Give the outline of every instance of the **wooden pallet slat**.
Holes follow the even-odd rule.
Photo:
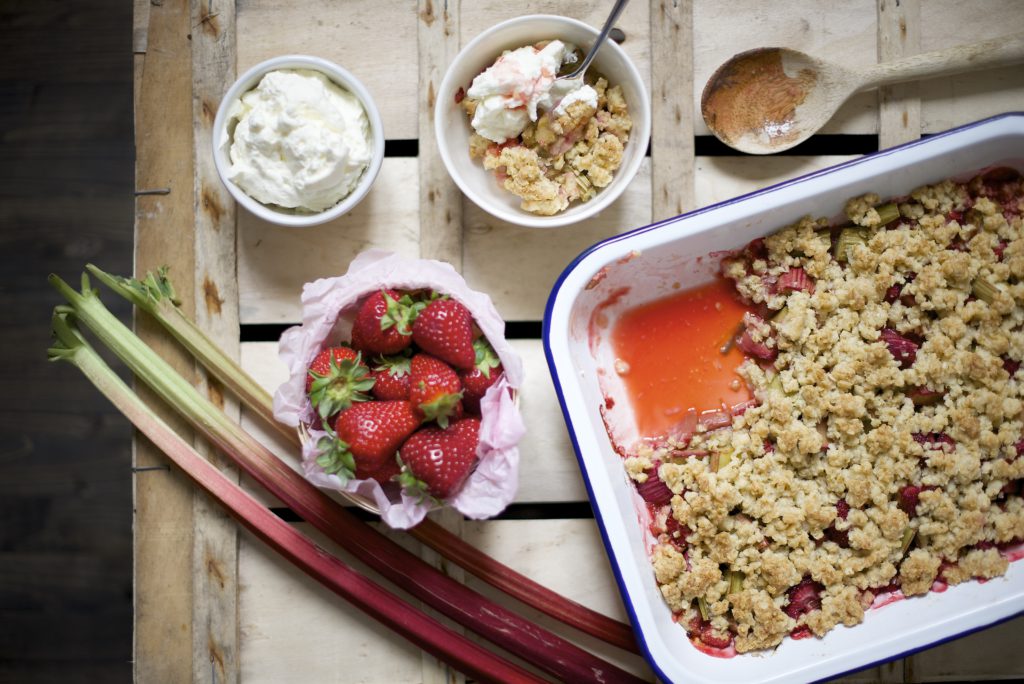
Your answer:
[[[179,0],[147,7],[144,55],[136,55],[136,192],[156,190],[167,193],[136,196],[135,253],[136,277],[165,264],[180,274],[194,273],[194,243],[191,238],[193,199],[191,86],[190,3]],[[136,681],[169,682],[188,681],[192,676],[192,601],[193,487],[147,440],[136,439],[133,456],[134,476],[134,676]],[[163,333],[157,324],[142,316],[136,319],[136,333],[188,378],[193,376],[193,363]],[[154,406],[159,414],[183,434],[189,434],[188,428],[140,386],[138,392]],[[193,281],[187,276],[178,279],[184,311],[194,316]]]
[[[237,358],[239,342],[235,202],[220,181],[213,158],[213,122],[222,97],[235,79],[235,0],[192,0],[191,14],[192,78],[192,109],[194,156],[194,183],[195,261],[193,289],[196,294],[196,322],[223,350]],[[193,503],[193,596],[192,621],[193,683],[238,682],[238,526],[221,506],[197,491]],[[197,370],[197,388],[236,421],[240,415],[239,403],[202,369]],[[239,480],[238,469],[201,439],[197,440],[196,448],[234,482]]]

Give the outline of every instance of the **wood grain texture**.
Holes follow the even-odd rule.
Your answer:
[[[461,272],[463,257],[463,229],[461,193],[444,166],[434,132],[434,111],[437,91],[447,68],[459,50],[459,20],[461,9],[461,0],[419,0],[417,16],[417,33],[419,80],[417,113],[419,146],[418,168],[420,245],[420,257],[449,262]]]
[[[235,79],[235,55],[236,33],[234,0],[191,0],[192,94],[194,173],[195,268],[193,276],[196,322],[226,353],[237,358],[239,334],[235,202],[220,181],[213,159],[213,122],[222,95]],[[193,682],[237,682],[239,677],[238,646],[237,524],[223,509],[204,494],[196,490],[193,503],[193,591],[192,624]],[[197,388],[235,420],[240,416],[238,400],[226,393],[203,369],[197,369]],[[238,470],[204,441],[197,438],[197,449],[232,480],[238,481]]]
[[[434,132],[434,112],[437,90],[448,66],[459,50],[461,0],[420,0],[417,4],[417,37],[419,82],[417,112],[419,147],[418,168],[419,208],[419,257],[449,262],[458,272],[463,270],[463,227],[462,194],[444,167]],[[424,651],[421,655],[423,684],[460,684],[465,681],[465,676]],[[430,513],[431,519],[457,536],[462,534],[463,518],[456,510],[448,509]],[[424,560],[459,581],[463,581],[464,573],[461,568],[448,563],[437,553],[427,548],[421,548],[420,555]],[[427,610],[428,614],[440,617],[434,610]],[[456,631],[464,634],[466,630],[457,626]]]
[[[651,0],[650,12],[651,36],[651,103],[652,125],[651,148],[651,221],[658,221],[695,209],[694,165],[695,159],[694,136],[696,110],[692,99],[677,94],[694,92],[692,63],[694,54],[693,0]]]
[[[918,86],[922,104],[922,133],[934,133],[1007,111],[1019,111],[1023,108],[1024,68],[1016,66],[923,81]],[[1019,0],[989,0],[982,4],[950,0],[930,0],[922,5],[920,36],[922,51],[936,50],[1024,31],[1024,12]]]
[[[921,106],[918,85],[914,83],[904,83],[878,88],[879,117],[879,148],[883,149],[919,138],[921,131]],[[920,52],[920,21],[921,9],[919,0],[878,0],[878,62],[887,62]]]
[[[193,232],[193,147],[192,140],[190,12],[188,0],[167,0],[149,8],[146,54],[140,61],[138,106],[136,110],[136,190],[167,188],[167,195],[143,195],[136,198],[136,276],[168,264],[176,275],[184,310],[194,316],[192,277],[194,270],[194,251]],[[135,560],[135,624],[134,675],[139,682],[181,682],[192,678],[192,605],[193,487],[177,470],[143,470],[135,476],[134,556]],[[188,378],[194,376],[192,360],[173,345],[157,324],[140,316],[136,322],[137,334]],[[136,440],[133,462],[138,469],[169,463],[147,440]],[[158,412],[185,435],[188,429],[140,387],[138,392],[156,407]]]
[[[385,135],[389,139],[415,139],[418,134],[417,108],[419,95],[417,60],[418,12],[416,0],[345,0],[305,0],[301,2],[281,2],[277,0],[238,0],[236,4],[238,29],[237,68],[240,73],[261,61],[280,55],[299,53],[313,55],[335,62],[350,72],[367,87],[380,111]]]

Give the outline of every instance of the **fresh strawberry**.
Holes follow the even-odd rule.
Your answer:
[[[398,400],[408,400],[410,395],[411,377],[411,366],[409,357],[401,356],[383,356],[378,358],[377,363],[373,368],[372,374],[375,380],[372,392],[376,399],[385,401]]]
[[[468,476],[476,460],[476,453],[479,441],[480,420],[472,417],[453,423],[448,428],[426,427],[416,432],[401,445],[400,456],[403,466],[399,480],[407,493],[429,495],[439,499],[445,499],[458,490]]]
[[[463,403],[468,412],[480,415],[480,401],[488,389],[497,382],[503,371],[501,363],[493,349],[485,338],[481,337],[474,340],[473,345],[475,353],[475,364],[472,370],[459,372],[459,377],[463,390]]]
[[[423,353],[412,356],[410,367],[410,401],[425,421],[435,420],[443,428],[447,426],[462,397],[462,387],[457,374],[452,368],[438,358]]]
[[[782,610],[793,619],[798,619],[801,615],[821,608],[820,594],[823,589],[822,585],[806,576],[800,583],[790,588],[787,593],[789,600],[788,604]]]
[[[363,479],[379,472],[395,455],[400,446],[419,426],[421,422],[408,401],[374,401],[355,405],[339,414],[335,426],[338,444],[334,450],[317,459],[326,472],[342,474]]]
[[[441,298],[430,302],[419,314],[413,324],[412,332],[413,340],[425,351],[458,368],[469,370],[475,366],[476,354],[473,347],[473,321],[470,313],[462,304],[449,298]]]
[[[352,334],[352,343],[354,347],[368,353],[379,354],[394,354],[408,347],[412,341],[411,327],[418,314],[425,305],[421,302],[414,302],[409,295],[401,295],[394,290],[381,290],[370,295],[362,304],[353,323]]]
[[[374,381],[366,365],[362,363],[360,354],[347,347],[331,347],[320,352],[309,367],[306,382],[306,390],[312,404],[322,418],[328,418],[358,402],[367,401],[366,393],[372,389]]]
[[[376,471],[365,473],[364,479],[374,479],[383,485],[391,481],[400,474],[400,467],[396,458],[390,458],[385,460],[383,464]]]

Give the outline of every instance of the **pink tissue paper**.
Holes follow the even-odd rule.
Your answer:
[[[502,362],[505,376],[489,389],[481,401],[481,424],[477,466],[459,491],[445,502],[472,520],[491,517],[502,511],[514,498],[518,480],[518,444],[526,428],[508,389],[521,388],[523,376],[522,361],[504,338],[504,323],[487,295],[470,289],[450,264],[432,260],[412,259],[380,250],[368,250],[353,260],[346,275],[309,282],[302,288],[302,324],[288,329],[280,338],[279,355],[289,369],[289,378],[274,394],[274,414],[278,421],[294,427],[304,426],[310,436],[303,445],[302,464],[306,478],[318,486],[357,496],[376,506],[384,522],[394,528],[406,529],[419,523],[437,502],[404,495],[394,483],[383,488],[377,481],[352,479],[345,483],[336,475],[327,475],[315,461],[319,455],[316,445],[324,433],[313,428],[315,413],[304,390],[308,366],[326,344],[350,339],[352,322],[364,297],[384,288],[411,290],[428,288],[447,295],[465,305]]]

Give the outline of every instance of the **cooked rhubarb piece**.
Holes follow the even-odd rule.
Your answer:
[[[887,346],[890,352],[901,368],[909,368],[915,361],[919,345],[907,337],[890,328],[883,328],[880,332],[880,338]]]
[[[665,533],[668,537],[670,542],[680,551],[685,550],[687,538],[692,531],[686,526],[681,524],[675,517],[670,514],[666,520],[665,529]]]
[[[663,505],[669,503],[673,497],[673,493],[659,477],[657,471],[657,465],[645,472],[649,476],[645,482],[637,485],[637,490],[641,497],[649,503],[656,505]]]
[[[790,588],[787,594],[789,601],[787,605],[783,607],[783,611],[791,618],[797,619],[802,615],[821,608],[820,594],[825,587],[806,576],[800,583]]]
[[[915,406],[926,406],[933,405],[941,401],[945,394],[945,391],[934,390],[924,387],[915,387],[907,390],[907,395],[912,401]]]
[[[724,409],[717,409],[708,411],[702,412],[698,418],[698,425],[706,431],[710,431],[730,426],[732,423],[732,416],[728,410]]]
[[[897,505],[902,510],[910,517],[915,517],[917,514],[917,508],[921,492],[934,489],[936,487],[929,485],[920,486],[916,485],[907,485],[899,490],[898,496],[899,500]]]
[[[1003,356],[1003,368],[1012,378],[1017,372],[1020,368],[1021,362],[1013,359],[1007,356]]]
[[[837,530],[834,521],[825,531],[826,538],[834,542],[842,548],[849,548],[849,530]],[[850,510],[849,504],[843,499],[839,499],[836,504],[837,518],[846,521]]]
[[[912,436],[914,440],[925,448],[933,450],[942,449],[945,445],[955,449],[956,442],[950,436],[943,432],[939,433],[914,433]]]
[[[814,294],[814,282],[807,274],[803,268],[790,268],[788,271],[780,276],[775,284],[774,292],[779,294],[791,291],[796,292],[806,292],[809,294]]]

